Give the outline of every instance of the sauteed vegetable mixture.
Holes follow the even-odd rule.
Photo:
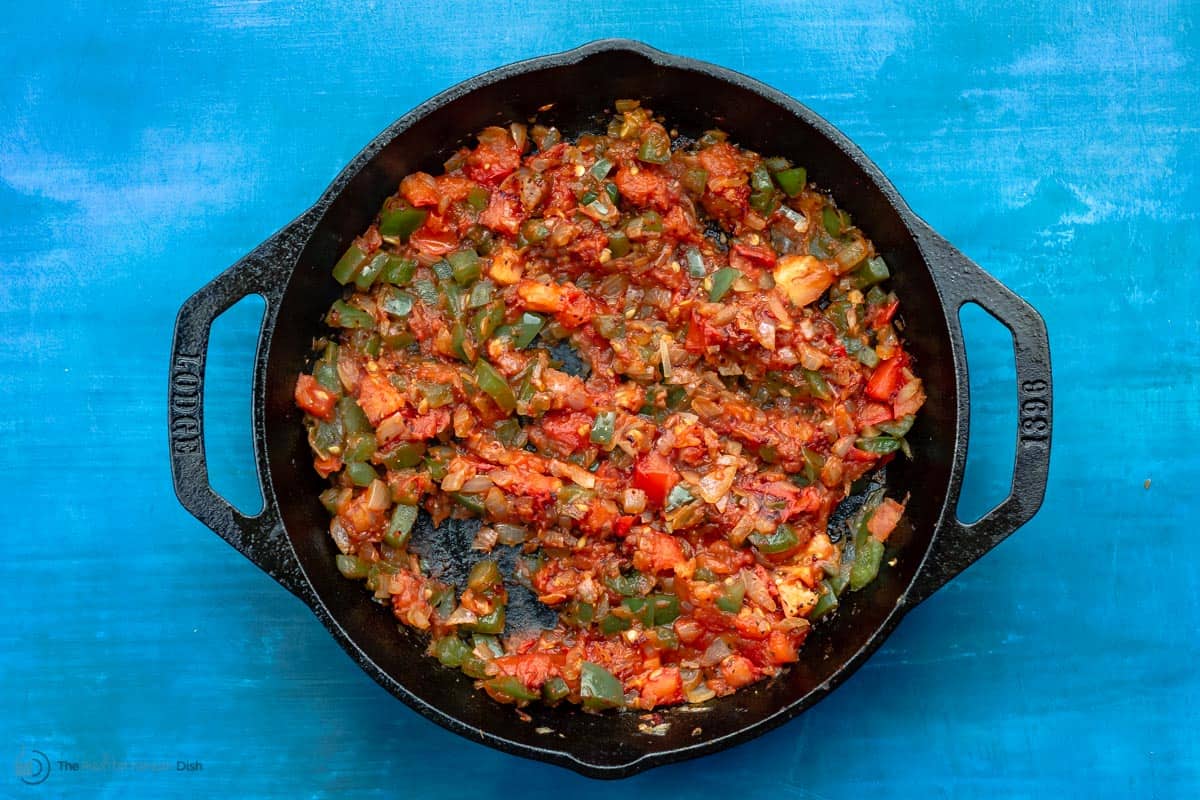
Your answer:
[[[537,124],[487,128],[446,162],[444,174],[411,173],[332,269],[345,290],[327,314],[334,333],[318,342],[312,374],[300,374],[295,390],[319,473],[332,483],[323,494],[341,573],[365,584],[407,626],[430,632],[430,654],[473,678],[494,700],[518,704],[571,701],[592,709],[649,709],[730,694],[793,663],[814,621],[836,610],[841,594],[866,587],[880,570],[885,544],[904,512],[904,500],[873,492],[851,521],[827,531],[830,514],[859,480],[909,448],[904,438],[925,398],[897,329],[898,298],[884,287],[889,268],[846,213],[808,181],[804,167],[739,148],[716,129],[694,141],[682,138],[636,101],[619,101],[606,133],[565,141],[557,129]],[[420,508],[437,523],[450,516],[482,519],[473,547],[487,554],[472,567],[465,589],[442,581],[407,546]],[[513,577],[559,613],[554,629],[505,635],[506,581],[494,556],[501,545],[522,550]],[[583,368],[567,369],[564,347],[576,354]]]

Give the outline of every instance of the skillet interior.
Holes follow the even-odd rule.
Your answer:
[[[641,766],[697,755],[758,734],[807,707],[850,673],[898,619],[900,601],[927,552],[952,484],[958,398],[951,338],[939,294],[889,185],[861,153],[811,113],[751,80],[692,62],[681,63],[635,45],[588,48],[491,73],[435,98],[385,131],[336,181],[285,291],[270,338],[259,418],[265,422],[265,451],[260,453],[288,538],[322,608],[315,609],[352,656],[385,687],[440,724],[503,748],[567,765],[591,775],[617,776],[641,759]],[[335,549],[327,533],[328,517],[316,497],[324,485],[314,473],[299,414],[291,399],[296,374],[306,366],[313,338],[322,331],[321,315],[341,292],[328,270],[353,237],[369,225],[382,202],[405,174],[418,169],[436,173],[453,149],[487,124],[526,119],[548,102],[555,106],[538,120],[558,125],[568,137],[596,128],[596,114],[620,97],[639,97],[687,136],[718,125],[737,143],[763,153],[787,155],[808,168],[811,179],[834,196],[882,251],[894,274],[892,284],[901,299],[908,346],[925,381],[929,399],[909,438],[916,459],[899,461],[887,470],[889,496],[911,496],[906,526],[897,532],[896,566],[884,568],[873,586],[845,597],[835,618],[817,626],[802,650],[801,661],[777,679],[711,702],[706,714],[666,711],[663,720],[673,723],[664,737],[639,733],[637,714],[589,715],[573,707],[531,708],[532,723],[520,722],[512,709],[495,703],[473,689],[471,680],[424,657],[425,638],[406,630],[399,633],[390,611],[371,602],[360,584],[343,579],[334,566]],[[545,725],[563,736],[535,732]]]

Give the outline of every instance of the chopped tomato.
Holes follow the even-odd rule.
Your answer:
[[[520,164],[521,157],[515,142],[507,130],[497,127],[486,128],[480,135],[478,147],[468,155],[465,171],[470,178],[487,186],[495,186],[505,177],[515,171]]]
[[[515,195],[498,190],[492,192],[487,206],[484,211],[480,214],[479,223],[491,230],[512,235],[516,235],[524,218],[524,210],[519,198]]]
[[[648,675],[640,693],[644,706],[648,708],[681,702],[683,698],[681,675],[678,667],[663,667],[654,670]]]
[[[893,413],[891,408],[887,405],[880,403],[867,403],[858,413],[858,423],[864,427],[874,426],[893,419]]]
[[[766,269],[773,267],[776,262],[776,254],[771,248],[764,245],[750,245],[738,242],[732,247],[733,253],[730,259],[730,265],[734,267],[745,271],[747,264]]]
[[[867,528],[873,538],[882,542],[886,541],[897,525],[904,512],[904,506],[888,497],[877,508],[867,523]]]
[[[416,207],[437,206],[439,202],[439,194],[435,177],[423,172],[417,172],[407,176],[401,181],[400,192],[410,204]]]
[[[358,386],[358,404],[373,425],[378,425],[380,421],[401,409],[404,404],[404,396],[381,374],[368,374],[363,377]]]
[[[333,413],[337,398],[330,392],[319,384],[311,375],[301,374],[298,379],[295,391],[295,401],[300,408],[313,416],[326,421],[332,419]]]
[[[872,308],[868,315],[868,325],[873,329],[881,328],[892,320],[899,306],[899,300],[897,299],[882,305]]]
[[[779,665],[798,661],[798,650],[796,645],[788,634],[780,630],[773,630],[769,636],[768,645],[772,663]]]
[[[676,565],[686,560],[680,541],[672,535],[646,529],[635,536],[634,543],[635,550],[632,559],[634,567],[643,572],[651,574],[673,571]]]
[[[665,503],[667,495],[679,481],[678,473],[666,458],[654,450],[643,457],[636,463],[633,475],[633,486],[644,491],[649,502],[657,506],[661,506]]]
[[[665,210],[672,200],[666,177],[659,170],[642,165],[635,165],[618,170],[614,181],[622,197],[636,205]]]

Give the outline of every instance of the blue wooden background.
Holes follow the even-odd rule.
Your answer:
[[[9,510],[0,548],[0,795],[16,797],[509,797],[511,792],[583,798],[662,794],[721,799],[749,791],[783,797],[1194,797],[1200,790],[1196,493],[1200,408],[1200,74],[1196,4],[1017,1],[1012,3],[695,0],[673,13],[665,0],[366,4],[200,2],[138,5],[85,0],[59,4],[9,3],[0,18],[0,454]],[[185,297],[311,203],[344,163],[393,118],[454,82],[497,65],[608,36],[626,36],[743,71],[802,99],[857,141],[933,226],[1043,311],[1054,347],[1057,410],[1051,485],[1038,518],[909,616],[882,650],[841,690],[793,723],[738,749],[610,786],[473,745],[421,719],[364,677],[302,606],[179,508],[169,486],[165,426],[166,365],[173,315]],[[1003,494],[1015,436],[1010,347],[994,322],[968,313],[976,419],[963,515],[978,515]],[[241,505],[254,507],[248,416],[249,358],[261,307],[240,306],[219,320],[208,397],[214,482]],[[21,784],[41,752],[53,763],[39,786]]]

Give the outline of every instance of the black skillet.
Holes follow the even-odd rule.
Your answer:
[[[1051,377],[1047,331],[1037,312],[941,238],[911,211],[872,162],[843,135],[800,103],[750,78],[709,64],[665,54],[640,43],[615,39],[497,69],[458,85],[409,112],[372,141],[341,173],[315,205],[188,299],[178,315],[171,359],[169,433],[175,491],[188,510],[304,602],[366,673],[418,712],[452,731],[508,752],[562,765],[589,776],[614,778],[722,749],[763,734],[817,702],[859,667],[910,609],[1030,519],[1042,503],[1050,455]],[[329,270],[353,237],[366,228],[402,176],[417,169],[436,172],[453,149],[489,123],[524,120],[552,102],[538,118],[570,135],[597,129],[598,111],[625,97],[640,98],[686,135],[719,125],[738,143],[761,153],[785,155],[808,167],[811,179],[830,192],[874,242],[890,266],[907,325],[904,332],[930,397],[909,437],[915,458],[894,463],[885,474],[890,496],[912,496],[890,565],[868,589],[845,597],[835,617],[815,627],[798,662],[780,677],[711,702],[708,712],[665,711],[666,735],[644,734],[634,713],[593,715],[571,707],[531,708],[528,722],[473,689],[470,679],[423,656],[424,640],[411,632],[399,632],[390,611],[371,602],[361,585],[340,576],[303,428],[291,396],[296,376],[305,367],[323,313],[340,292]],[[253,292],[267,299],[253,376],[253,436],[265,508],[258,516],[244,516],[213,491],[208,480],[202,437],[204,362],[211,322],[228,307]],[[955,518],[967,450],[969,411],[967,366],[958,311],[965,302],[978,303],[1012,331],[1019,412],[1016,456],[1010,496],[973,525]],[[427,523],[416,538],[448,568],[470,538],[462,524],[431,533]],[[515,622],[536,625],[540,611],[529,602]]]

